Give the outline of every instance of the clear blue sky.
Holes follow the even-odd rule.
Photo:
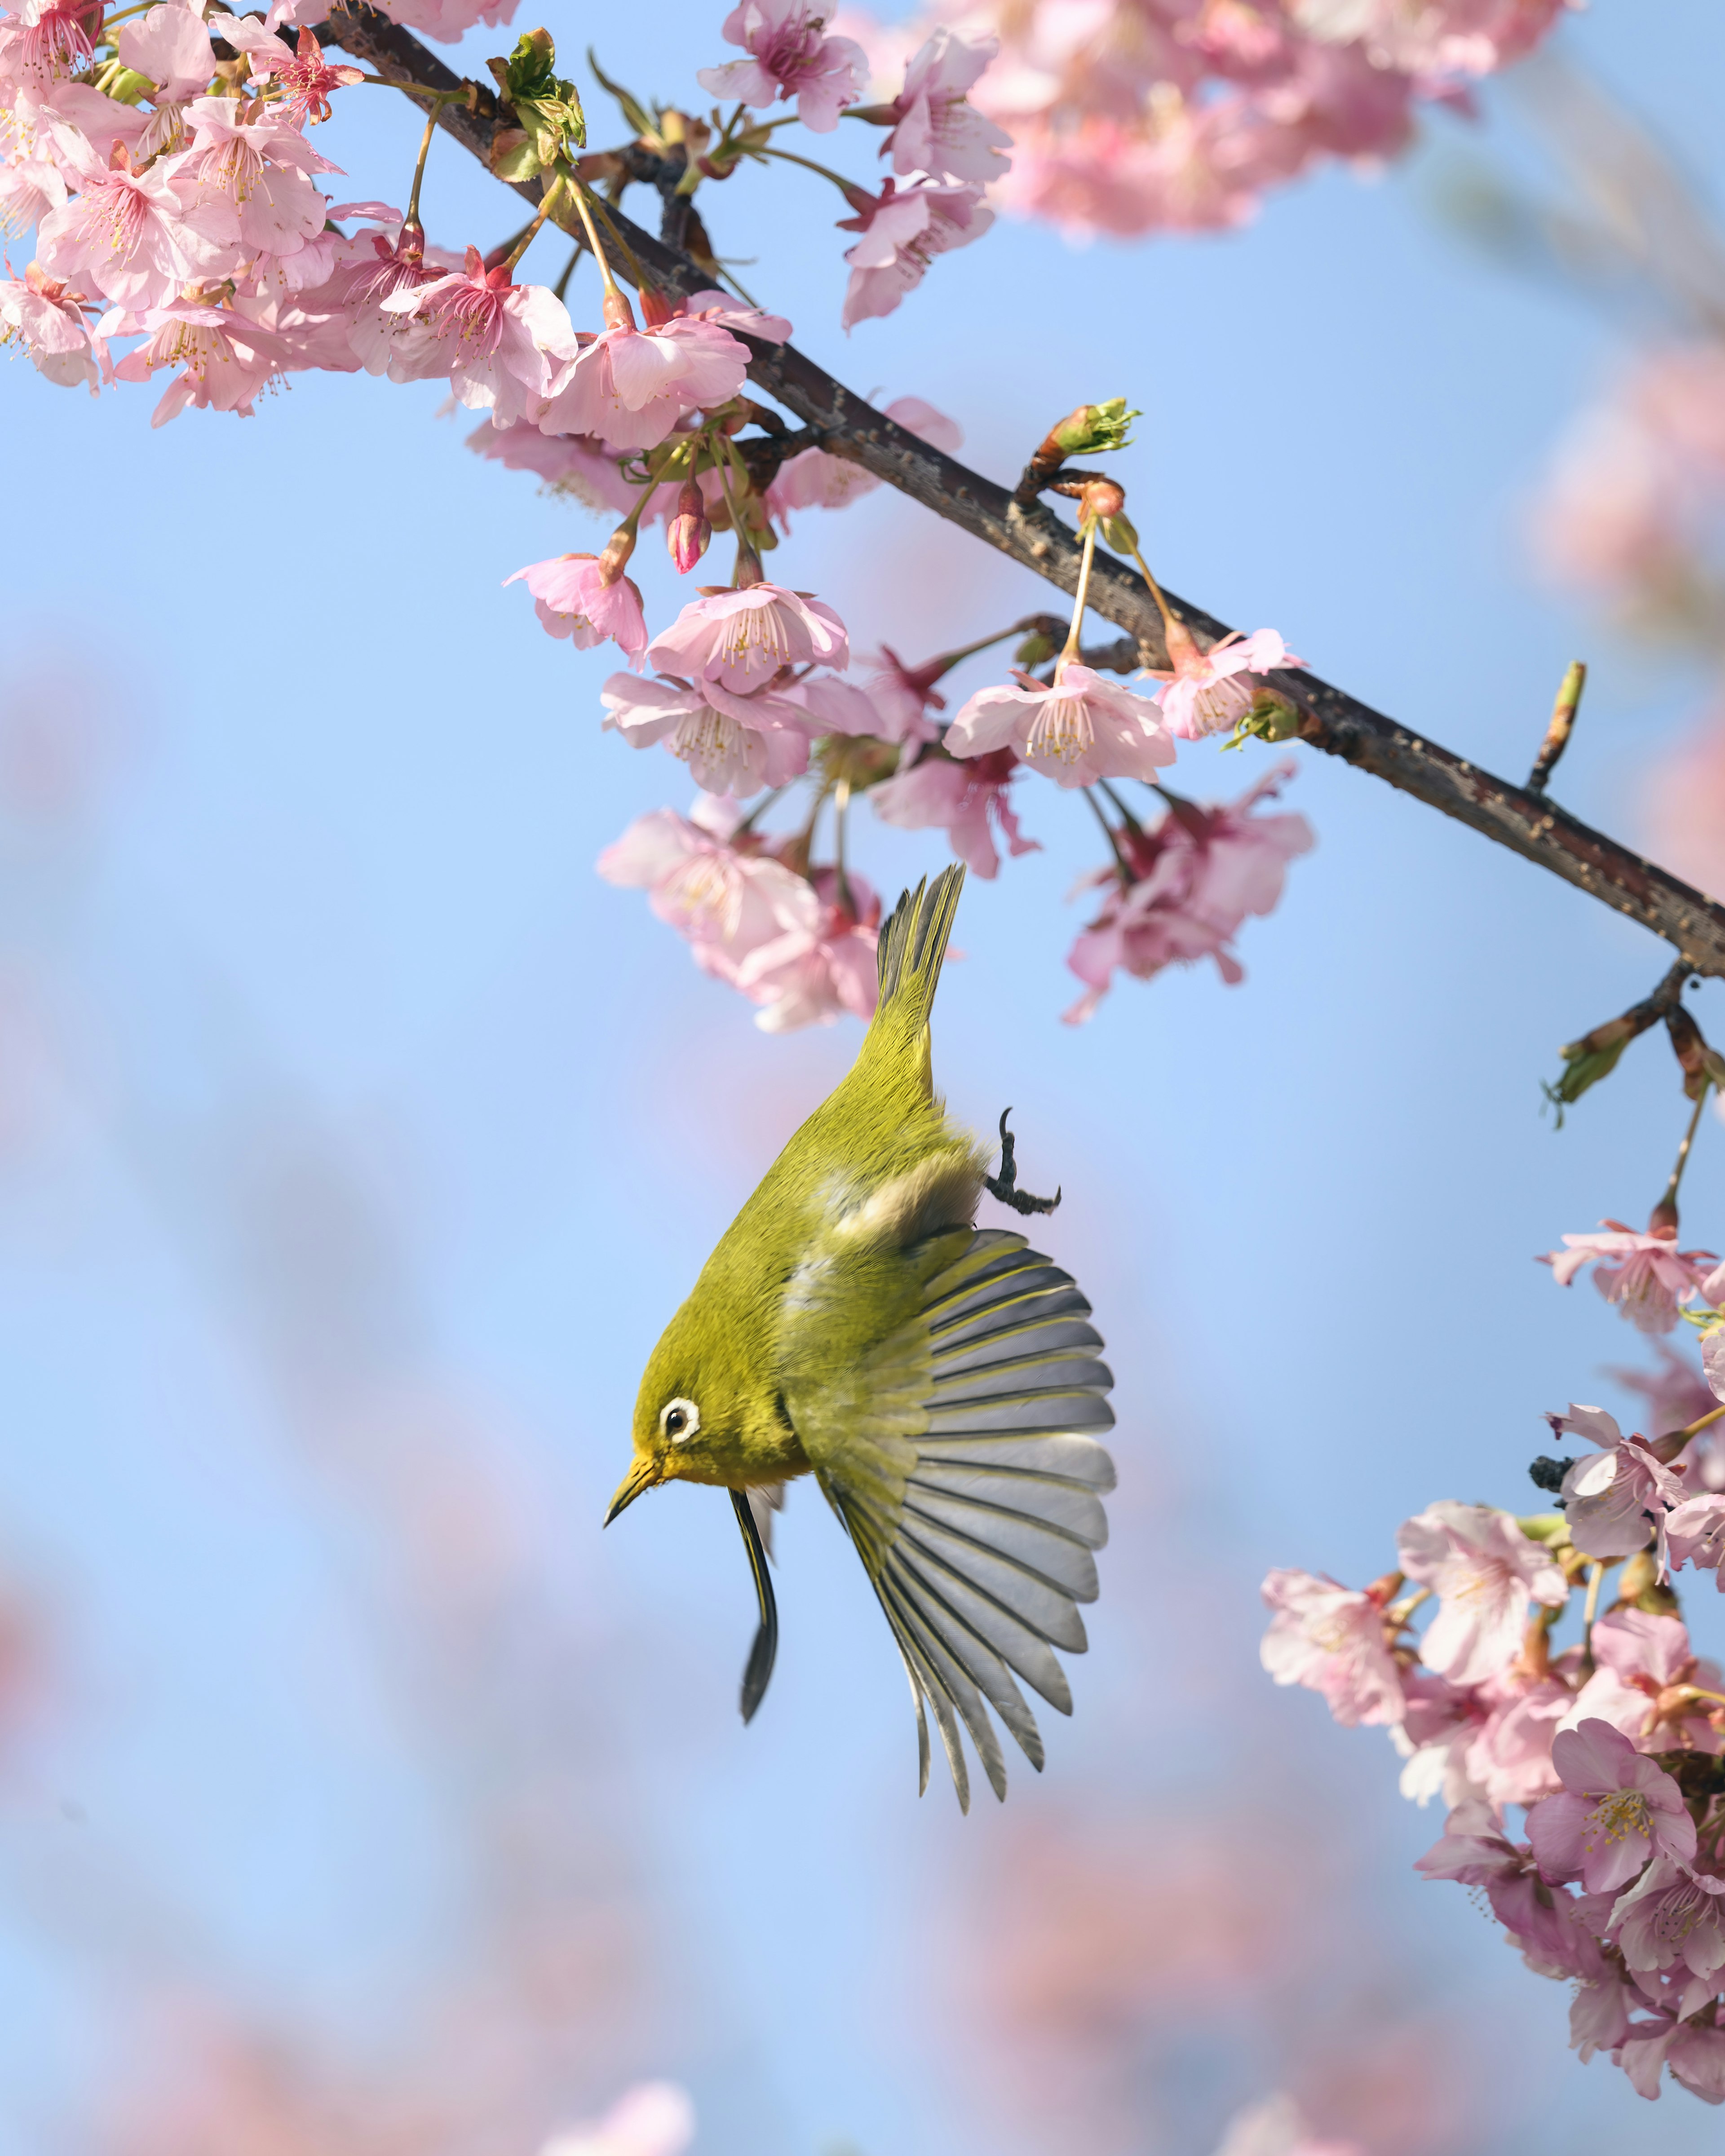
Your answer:
[[[88,400],[8,370],[3,694],[91,735],[88,796],[58,821],[11,811],[0,844],[0,973],[17,1096],[0,1161],[0,1564],[41,1609],[53,1682],[1,1806],[0,2150],[71,2145],[141,2046],[136,2002],[199,1996],[372,2075],[436,2054],[450,1995],[468,1986],[558,2027],[544,2101],[572,2117],[649,2067],[688,2079],[706,2156],[918,2155],[1075,2144],[1016,2099],[985,1976],[1021,1847],[1137,1846],[1208,1820],[1293,1852],[1313,1959],[1280,1943],[1246,2011],[1199,1992],[1142,2038],[1131,2148],[1206,2156],[1221,2118],[1324,2053],[1378,2041],[1337,1969],[1395,1969],[1411,2025],[1491,2059],[1502,2095],[1418,2145],[1438,2156],[1616,2148],[1643,2118],[1621,2077],[1563,2053],[1563,1993],[1524,1972],[1461,1896],[1408,1875],[1440,1821],[1400,1805],[1388,1746],[1271,1691],[1255,1667],[1256,1578],[1276,1562],[1364,1579],[1387,1566],[1397,1522],[1440,1495],[1520,1505],[1542,1409],[1598,1397],[1633,1336],[1529,1262],[1561,1232],[1651,1204],[1674,1149],[1679,1106],[1661,1046],[1643,1046],[1558,1136],[1538,1111],[1558,1045],[1645,991],[1666,963],[1652,941],[1516,860],[1346,769],[1304,755],[1289,798],[1320,834],[1230,991],[1206,971],[1120,988],[1087,1030],[1063,1029],[1070,883],[1096,850],[1081,806],[1026,784],[1024,822],[1047,849],[968,891],[937,1045],[952,1105],[984,1127],[1013,1104],[1027,1178],[1066,1189],[1050,1243],[1087,1286],[1119,1376],[1121,1499],[1073,1725],[1052,1731],[1047,1775],[963,1823],[938,1788],[919,1807],[902,1676],[852,1559],[812,1491],[797,1490],[782,1532],[783,1656],[767,1707],[745,1733],[732,1705],[752,1617],[723,1499],[674,1492],[599,1538],[641,1361],[702,1258],[787,1132],[854,1052],[848,1028],[773,1042],[592,860],[633,814],[685,795],[679,766],[600,736],[596,690],[610,662],[542,637],[509,572],[603,530],[464,449],[435,387],[300,377],[250,423],[192,413],[152,434],[147,391]],[[1392,175],[1324,174],[1232,237],[1084,249],[1005,222],[885,321],[839,333],[842,236],[817,181],[749,173],[713,195],[714,231],[806,348],[861,390],[923,395],[963,423],[971,459],[1003,478],[1074,403],[1124,393],[1147,414],[1122,471],[1168,583],[1243,627],[1271,622],[1325,675],[1493,767],[1520,772],[1569,657],[1594,667],[1561,798],[1633,840],[1639,778],[1694,698],[1532,582],[1520,534],[1525,501],[1564,416],[1607,380],[1625,348],[1600,316],[1483,263],[1435,213],[1439,176],[1466,145],[1526,155],[1512,98],[1491,87],[1476,134],[1446,116]],[[1034,582],[887,495],[800,526],[781,562],[873,639],[921,656],[1040,602]],[[1724,30],[1710,8],[1604,0],[1562,35],[1712,182]],[[605,24],[605,67],[667,99],[718,53],[718,9],[665,0]],[[359,196],[403,196],[417,122],[356,92],[319,141]],[[493,244],[510,221],[492,182],[440,141],[425,197],[434,239]],[[578,1982],[523,1986],[519,1941],[537,1899],[567,1917]],[[1710,1123],[1689,1184],[1686,1223],[1722,1248],[1725,1141]],[[933,841],[866,827],[864,871],[887,891],[937,859]],[[1238,789],[1263,762],[1198,748],[1182,769],[1201,795]],[[1657,2122],[1674,2156],[1717,2128],[1679,2094]],[[536,2094],[516,2124],[459,2146],[536,2148]]]

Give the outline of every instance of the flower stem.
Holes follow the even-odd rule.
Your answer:
[[[1079,651],[1081,626],[1087,603],[1087,593],[1092,570],[1096,540],[1097,520],[1092,519],[1086,526],[1078,583],[1074,600],[1073,612],[1066,643],[1057,660],[1054,679],[1057,684],[1066,665]]]
[[[1675,1228],[1676,1212],[1676,1196],[1697,1129],[1702,1111],[1710,1089],[1710,1081],[1703,1079],[1665,1193],[1656,1214],[1663,1214],[1668,1209]]]
[[[732,843],[750,831],[757,820],[788,789],[787,785],[782,784],[766,793],[745,816],[732,834]]]
[[[437,115],[434,110],[427,118],[417,158],[403,228],[403,232],[419,223],[419,205],[422,187],[431,144],[437,124]]]
[[[1091,788],[1087,786],[1081,789],[1086,798],[1108,840],[1123,891],[1130,890],[1132,880],[1131,871],[1121,848],[1114,828],[1109,824]]]
[[[1584,1614],[1584,1634],[1583,1648],[1584,1660],[1590,1669],[1592,1665],[1591,1635],[1597,1614],[1601,1587],[1606,1567],[1603,1560],[1595,1560],[1591,1566]]]
[[[834,861],[837,891],[841,907],[854,922],[858,919],[858,911],[847,875],[845,857],[847,816],[851,790],[850,779],[841,777],[835,783],[834,792]]]
[[[721,456],[714,458],[726,509],[730,515],[737,552],[733,571],[733,588],[744,588],[763,581],[758,553],[746,534],[743,521],[732,491],[728,459]]]
[[[837,187],[845,198],[848,207],[860,213],[863,213],[865,203],[872,208],[875,198],[827,167],[804,157],[768,144],[746,151],[745,154],[793,162],[822,177]]]
[[[1142,826],[1125,803],[1106,780],[1098,780],[1101,789],[1122,817],[1124,824],[1136,834],[1142,831]]]
[[[537,214],[513,245],[501,266],[511,273],[550,216],[564,187],[563,180],[560,173],[544,191]]]
[[[620,296],[608,260],[594,225],[588,199],[589,191],[584,182],[578,182],[575,192],[576,207],[586,236],[587,245],[593,254],[600,273],[603,290],[607,299]]]

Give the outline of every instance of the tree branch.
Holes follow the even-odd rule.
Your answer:
[[[1725,978],[1725,908],[1536,794],[1486,771],[1303,670],[1282,670],[1268,677],[1300,711],[1299,739],[1388,783],[1553,873],[1664,938],[1693,973]],[[1076,590],[1081,547],[1072,531],[1041,501],[1026,502],[903,429],[793,347],[749,340],[751,378],[804,424],[804,441],[848,459],[1070,593]],[[342,48],[408,91],[456,90],[461,80],[411,34],[359,0],[344,0],[316,30],[321,41]],[[1088,603],[1132,636],[1147,665],[1167,663],[1159,614],[1148,589],[1134,570],[1097,552]],[[644,270],[668,290],[685,295],[711,286],[711,275],[613,208],[611,218]],[[497,110],[494,94],[480,86],[471,101],[439,105],[439,125],[487,164]],[[1222,622],[1168,593],[1171,606],[1206,647],[1230,632]],[[515,190],[536,204],[542,191],[536,180]]]

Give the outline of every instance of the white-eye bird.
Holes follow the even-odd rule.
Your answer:
[[[926,1700],[939,1728],[963,1809],[969,1808],[962,1722],[998,1797],[1005,1795],[1005,1766],[985,1700],[1040,1771],[1043,1743],[1015,1676],[1068,1714],[1072,1699],[1054,1649],[1086,1649],[1079,1604],[1094,1599],[1113,1463],[1096,1435],[1112,1425],[1108,1372],[1086,1301],[1069,1276],[1014,1234],[973,1225],[984,1187],[1023,1213],[1053,1209],[1018,1191],[1004,1115],[1000,1175],[988,1176],[988,1149],[949,1119],[932,1084],[929,1019],[964,874],[957,865],[901,899],[879,938],[879,1004],[854,1068],[788,1142],[716,1247],[648,1362],[634,1413],[633,1464],[611,1503],[606,1525],[645,1490],[674,1479],[728,1487],[752,1562],[761,1620],[742,1686],[746,1722],[764,1693],[776,1647],[777,1617],[756,1511],[786,1481],[811,1470],[856,1548],[903,1656],[917,1713],[922,1789],[929,1774]]]

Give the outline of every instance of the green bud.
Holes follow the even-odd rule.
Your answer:
[[[1067,457],[1109,454],[1130,445],[1129,423],[1142,413],[1136,410],[1128,410],[1123,396],[1103,403],[1080,407],[1050,430],[1050,438]]]
[[[1574,1104],[1589,1088],[1612,1073],[1633,1034],[1626,1032],[1601,1045],[1591,1045],[1592,1036],[1563,1050],[1565,1067],[1556,1084],[1542,1086],[1546,1098],[1557,1111],[1558,1127],[1561,1128],[1564,1107]]]
[[[1250,710],[1238,722],[1224,747],[1229,749],[1238,748],[1249,738],[1259,738],[1269,743],[1279,743],[1297,737],[1301,716],[1296,706],[1280,693],[1267,688],[1260,688]]]
[[[1014,653],[1014,663],[1028,671],[1044,664],[1055,656],[1060,648],[1058,643],[1040,629],[1033,629],[1020,644]]]
[[[1567,1520],[1563,1513],[1553,1512],[1517,1517],[1516,1524],[1525,1537],[1532,1541],[1548,1545],[1561,1543],[1569,1539],[1569,1530]]]
[[[116,65],[112,71],[104,74],[100,86],[104,94],[117,101],[131,105],[136,105],[144,97],[156,95],[156,86],[148,77],[131,69]]]
[[[1114,551],[1123,553],[1135,553],[1139,548],[1138,535],[1130,519],[1122,513],[1101,520],[1101,532],[1104,543]]]
[[[494,57],[487,62],[505,100],[514,107],[520,128],[531,148],[530,156],[512,144],[499,157],[494,150],[493,170],[511,182],[526,178],[554,163],[566,141],[583,148],[587,141],[584,116],[576,85],[555,74],[555,40],[543,28],[524,33],[506,61]],[[516,169],[505,170],[506,160]]]

